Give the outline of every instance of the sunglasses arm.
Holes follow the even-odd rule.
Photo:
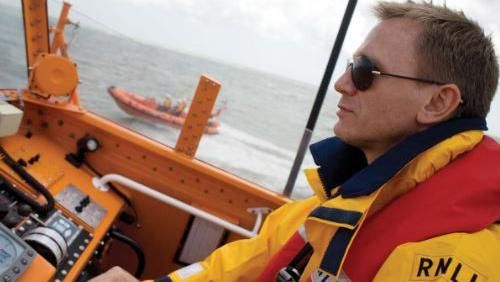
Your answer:
[[[442,82],[432,80],[417,78],[400,75],[387,73],[381,72],[376,70],[372,70],[371,73],[377,75],[382,75],[394,77],[404,79],[416,81],[420,82],[433,84],[442,85],[447,84]]]

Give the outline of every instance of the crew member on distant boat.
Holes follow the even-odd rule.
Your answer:
[[[187,104],[187,103],[185,99],[181,99],[176,102],[171,111],[171,113],[177,116],[181,115],[186,108]]]
[[[485,120],[498,84],[499,68],[493,45],[480,26],[461,13],[432,3],[408,3],[379,2],[374,11],[380,20],[357,50],[345,73],[336,81],[335,88],[341,95],[337,114],[339,119],[334,128],[336,136],[311,145],[311,151],[318,168],[306,170],[306,176],[316,195],[307,199],[286,204],[268,216],[258,236],[230,243],[216,250],[203,261],[182,268],[155,281],[427,281],[500,281],[500,145],[482,133],[487,129]],[[119,268],[114,268],[98,279],[134,279]]]
[[[158,105],[157,110],[165,112],[169,112],[171,110],[172,104],[172,97],[169,95],[167,95],[161,104]]]

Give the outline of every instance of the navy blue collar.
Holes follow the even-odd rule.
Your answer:
[[[365,157],[362,151],[345,143],[337,137],[332,137],[310,145],[310,150],[315,162],[319,167],[318,172],[323,185],[326,189],[327,196],[331,197],[329,190],[341,185],[339,192],[344,198],[347,198],[368,195],[379,188],[391,178],[402,168],[419,154],[446,139],[460,132],[471,130],[487,130],[486,121],[482,118],[462,118],[458,119],[453,119],[443,123],[438,124],[426,130],[410,136],[395,146],[390,149],[384,154],[375,160],[372,164],[368,165]]]

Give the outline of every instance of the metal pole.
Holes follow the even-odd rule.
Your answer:
[[[333,73],[342,47],[345,36],[357,3],[357,0],[349,0],[332,51],[317,94],[301,141],[288,179],[285,187],[283,193],[286,196],[290,196],[294,187],[299,170],[304,158],[307,147],[309,143],[325,97]]]

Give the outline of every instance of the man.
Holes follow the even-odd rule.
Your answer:
[[[500,281],[500,224],[495,223],[500,220],[500,145],[482,133],[486,128],[485,119],[498,84],[499,73],[497,60],[491,41],[477,24],[469,20],[461,13],[428,4],[382,2],[374,10],[381,21],[369,34],[354,56],[346,71],[335,83],[335,88],[342,96],[338,105],[338,121],[334,128],[336,136],[312,145],[311,152],[319,168],[305,171],[309,182],[316,193],[315,197],[285,205],[268,216],[258,237],[231,243],[213,252],[205,261],[181,269],[158,281],[428,281]],[[108,277],[123,274],[121,270],[114,268]]]
[[[167,112],[169,112],[171,110],[172,106],[172,97],[169,95],[167,95],[161,104],[158,105],[157,108],[158,111]]]

